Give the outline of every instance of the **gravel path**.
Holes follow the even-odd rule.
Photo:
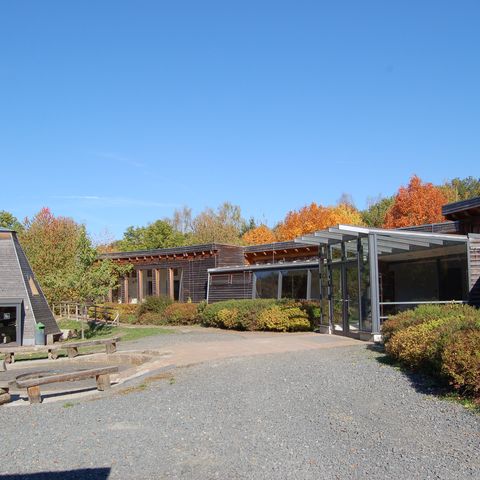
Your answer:
[[[0,408],[2,459],[2,474],[83,469],[94,469],[70,474],[59,474],[58,478],[106,479],[111,468],[109,479],[347,479],[368,478],[391,479],[480,479],[480,417],[470,413],[457,404],[441,401],[420,391],[422,386],[414,384],[399,371],[377,362],[377,354],[362,345],[356,346],[227,359],[174,370],[174,381],[159,380],[122,394],[114,393],[100,400],[82,401],[69,408],[60,403],[26,407]],[[12,477],[0,475],[0,478],[30,478],[24,475]],[[50,474],[34,478],[54,478]]]

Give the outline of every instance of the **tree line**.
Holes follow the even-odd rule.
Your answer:
[[[117,287],[119,278],[131,267],[117,265],[110,261],[98,261],[98,253],[117,251],[143,250],[212,243],[247,245],[291,240],[299,236],[339,224],[348,224],[384,228],[393,228],[444,221],[440,208],[447,203],[480,196],[480,178],[469,177],[450,180],[441,185],[424,182],[417,176],[413,176],[407,185],[403,186],[392,196],[371,200],[365,210],[357,209],[350,195],[343,194],[335,206],[325,206],[314,202],[299,209],[289,211],[281,222],[273,227],[267,226],[265,222],[258,222],[253,218],[245,219],[239,206],[225,202],[215,209],[207,208],[194,216],[189,206],[176,210],[170,218],[159,219],[145,226],[131,226],[126,229],[121,239],[101,245],[94,245],[84,226],[67,217],[54,216],[48,208],[42,208],[36,215],[21,222],[10,212],[0,211],[0,227],[16,230],[26,254],[48,300],[94,301],[105,296],[110,288]]]

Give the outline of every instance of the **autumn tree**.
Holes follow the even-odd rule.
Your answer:
[[[325,207],[317,204],[314,202],[296,211],[290,211],[276,229],[277,239],[281,241],[291,240],[299,236],[340,224],[363,225],[363,221],[360,213],[352,204],[341,203],[335,206]]]
[[[249,230],[244,234],[242,238],[245,244],[250,245],[254,245],[270,243],[275,242],[276,238],[274,233],[269,227],[264,224],[258,226]]]
[[[419,177],[414,175],[407,186],[400,187],[392,205],[386,213],[384,227],[387,228],[395,228],[432,223],[442,222],[444,219],[441,212],[441,208],[448,200],[445,194],[440,187],[435,186],[431,183],[423,183]]]
[[[97,253],[90,240],[83,225],[77,224],[73,219],[65,217],[55,217],[48,208],[44,208],[32,218],[25,221],[25,228],[19,236],[20,241],[35,274],[49,302],[65,300],[86,301],[93,301],[99,299],[108,293],[108,289],[117,285],[119,276],[123,273],[122,268],[114,265],[112,261],[102,262],[97,262]]]

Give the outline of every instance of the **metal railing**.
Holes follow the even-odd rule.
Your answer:
[[[381,313],[380,320],[383,321],[396,314],[402,311],[411,309],[419,305],[456,304],[467,304],[469,301],[461,300],[451,300],[447,301],[420,301],[398,302],[379,302],[380,308]],[[388,307],[393,307],[391,312],[385,315],[385,310],[388,310]],[[383,308],[387,306],[387,309]]]
[[[86,322],[92,321],[104,323],[111,325],[118,326],[119,322],[119,311],[113,307],[88,303],[66,302],[61,302],[51,305],[52,312],[57,319],[68,319]]]

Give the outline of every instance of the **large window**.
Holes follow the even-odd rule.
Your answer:
[[[309,278],[308,270],[282,270],[281,273],[282,277],[281,298],[302,299],[307,299],[307,294],[308,276]]]
[[[279,271],[260,271],[255,273],[256,284],[255,285],[255,298],[278,298],[278,285]]]

